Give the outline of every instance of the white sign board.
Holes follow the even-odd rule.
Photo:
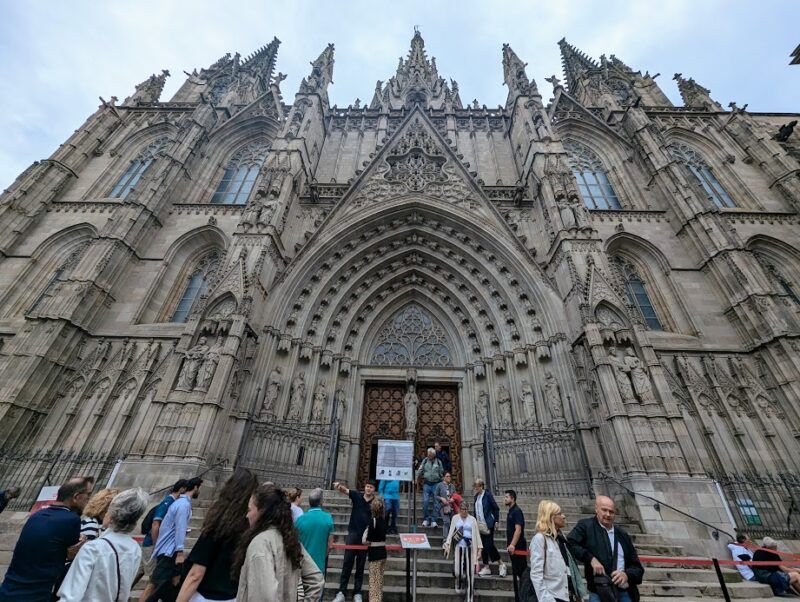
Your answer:
[[[47,507],[56,501],[59,486],[45,486],[41,488],[36,501],[30,511],[31,514],[37,511]]]
[[[426,534],[422,533],[404,533],[399,535],[402,548],[407,549],[430,549],[430,545]]]
[[[414,442],[409,440],[386,440],[380,439],[378,445],[376,471],[376,480],[388,480],[409,481],[413,481],[413,464]]]

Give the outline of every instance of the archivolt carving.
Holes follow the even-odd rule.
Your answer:
[[[412,304],[397,312],[386,324],[378,335],[375,346],[371,354],[371,363],[378,365],[393,366],[451,366],[453,362],[449,345],[442,327],[426,312],[416,304]]]

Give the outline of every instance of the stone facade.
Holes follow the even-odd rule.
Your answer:
[[[168,71],[148,78],[123,102],[107,101],[51,156],[23,172],[0,199],[0,442],[16,449],[52,448],[127,454],[118,479],[161,485],[175,470],[240,459],[249,439],[277,425],[299,425],[312,434],[338,417],[338,476],[355,480],[362,451],[364,392],[369,383],[442,383],[457,389],[460,458],[465,482],[484,471],[484,426],[577,427],[593,474],[601,470],[716,521],[725,515],[707,472],[797,472],[800,459],[800,258],[800,138],[788,123],[798,116],[723,109],[698,82],[675,74],[685,105],[674,107],[654,80],[613,57],[593,60],[561,40],[565,84],[552,76],[553,98],[547,105],[522,61],[507,44],[501,54],[508,101],[497,109],[461,101],[457,82],[441,78],[417,31],[394,76],[377,84],[370,104],[331,108],[327,94],[334,67],[333,44],[322,51],[290,103],[281,94],[277,39],[247,58],[226,55],[209,68],[193,72],[170,101],[159,100]]]

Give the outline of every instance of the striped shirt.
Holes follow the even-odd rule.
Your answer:
[[[101,523],[95,518],[83,516],[81,519],[81,523],[80,536],[90,540],[95,539],[100,536],[101,528]]]

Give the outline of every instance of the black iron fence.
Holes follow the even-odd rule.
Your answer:
[[[20,495],[9,503],[8,509],[22,511],[29,510],[37,498],[42,487],[61,484],[70,478],[80,476],[91,476],[95,478],[95,490],[105,486],[117,462],[123,458],[120,454],[106,452],[57,450],[12,450],[0,449],[0,490],[15,486],[20,488]]]
[[[509,488],[517,491],[518,495],[560,497],[592,497],[591,473],[588,469],[578,429],[569,425],[560,427],[526,427],[518,429],[508,428],[493,429],[485,434],[485,442],[487,473],[493,481],[492,488],[498,492]]]
[[[724,493],[738,531],[748,532],[752,538],[767,536],[796,539],[800,536],[800,475],[787,473],[769,474],[743,473],[731,473],[722,475],[711,475],[718,482]]]
[[[237,465],[254,471],[261,480],[268,480],[280,485],[289,485],[305,487],[329,487],[335,470],[338,453],[338,422],[328,423],[307,423],[287,421],[279,421],[253,420],[246,431],[237,461]]]

